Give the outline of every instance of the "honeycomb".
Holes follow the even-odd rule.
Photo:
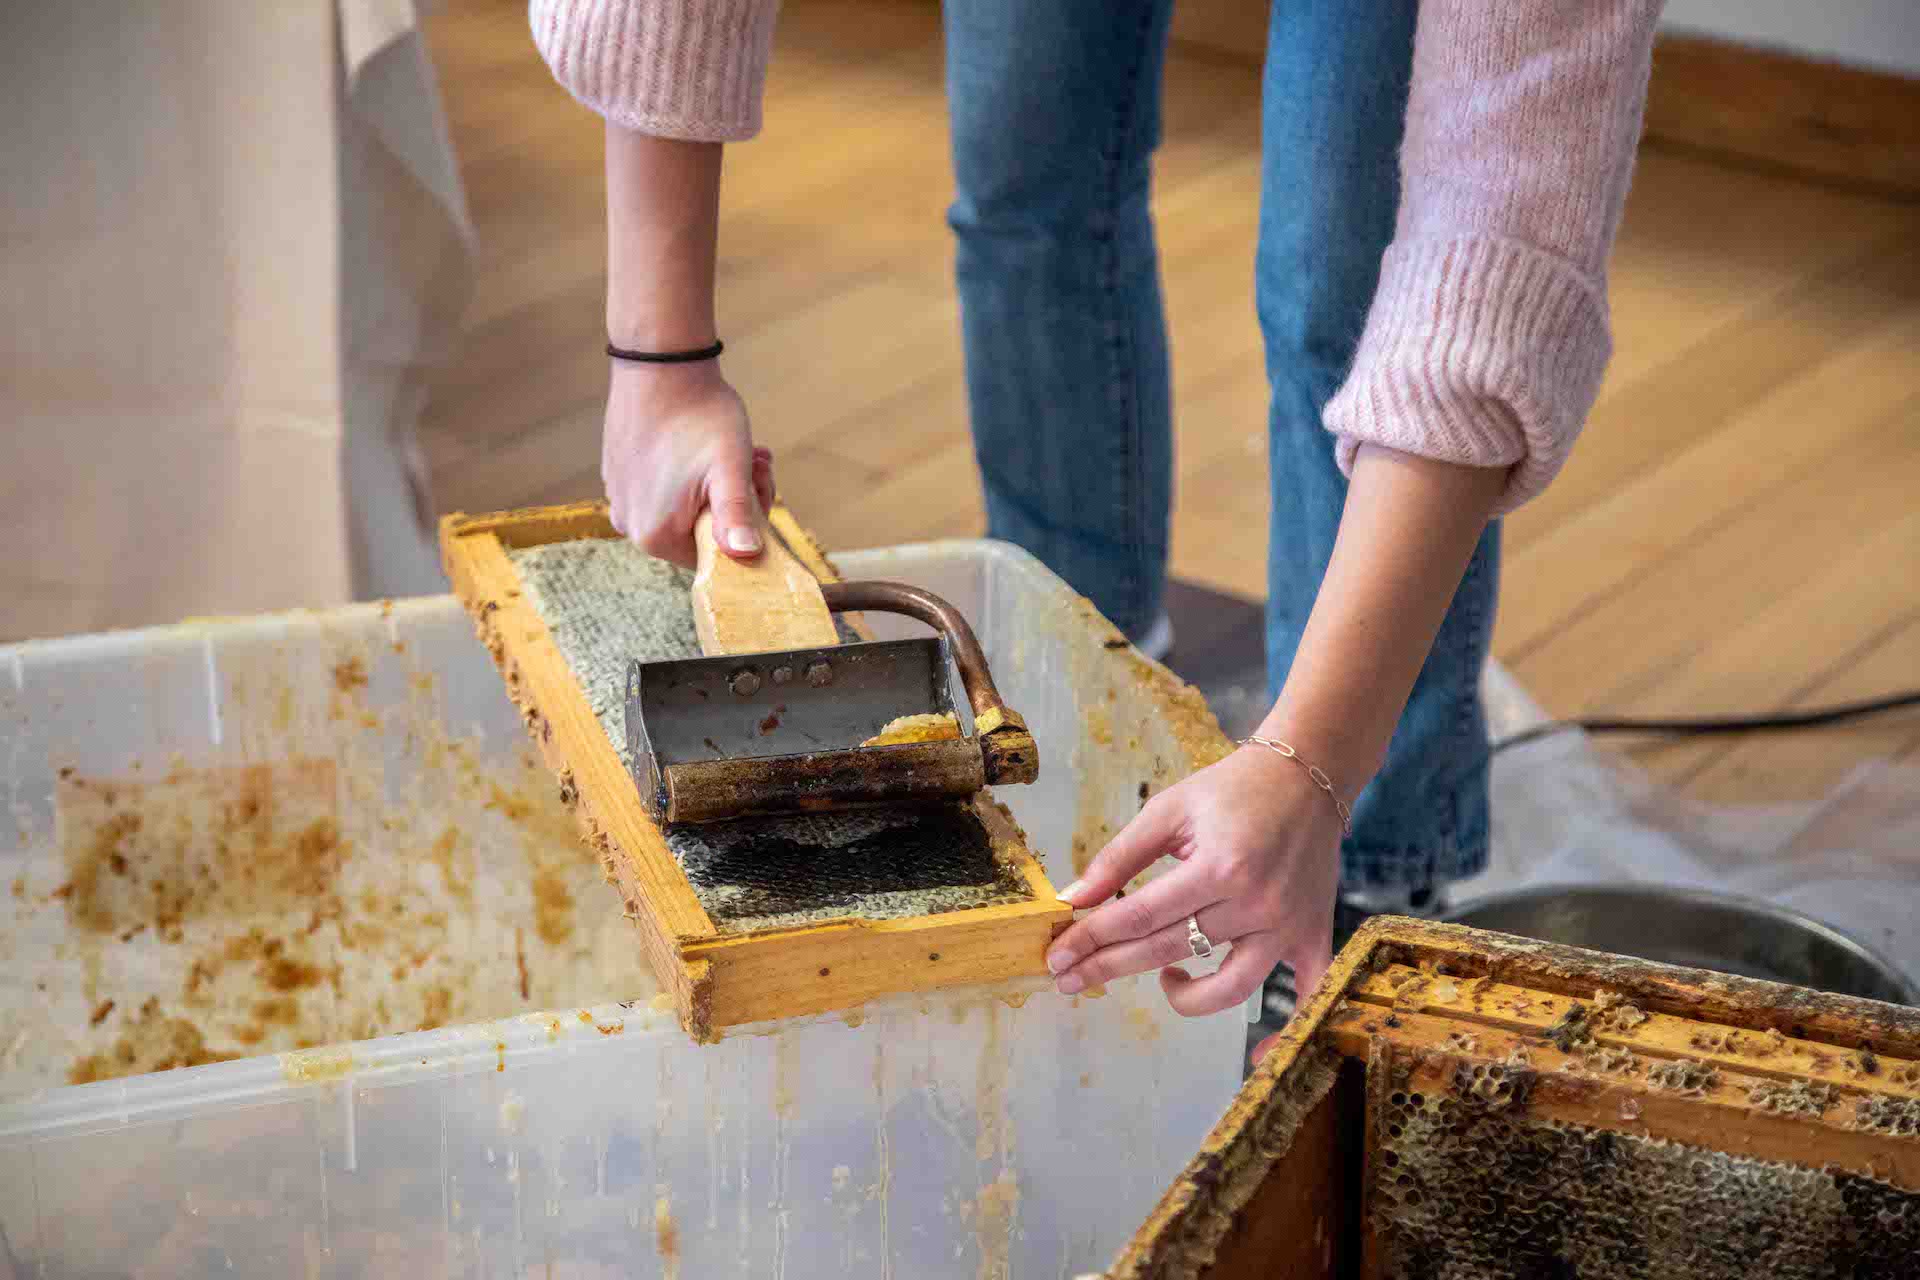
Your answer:
[[[1750,1103],[1763,1109],[1778,1114],[1817,1116],[1822,1115],[1839,1101],[1839,1095],[1832,1085],[1821,1082],[1798,1080],[1790,1083],[1763,1082],[1750,1088],[1748,1096]]]
[[[1856,1126],[1862,1129],[1911,1138],[1920,1137],[1920,1099],[1871,1095],[1861,1100],[1856,1112]]]
[[[1716,1087],[1719,1081],[1718,1070],[1701,1063],[1685,1059],[1677,1059],[1662,1063],[1649,1069],[1646,1080],[1654,1087],[1692,1096],[1702,1095]]]
[[[1627,1280],[1797,1280],[1842,1276],[1879,1280],[1920,1276],[1920,1194],[1857,1175],[1766,1161],[1595,1128],[1536,1119],[1525,1107],[1535,1076],[1521,1065],[1461,1061],[1418,1073],[1380,1056],[1369,1071],[1369,1148],[1365,1210],[1383,1276],[1404,1280],[1537,1280],[1542,1277],[1603,1277]]]
[[[1023,879],[999,856],[979,819],[959,803],[920,807],[745,820],[676,829],[667,842],[708,916],[724,932],[744,932],[852,916],[870,919],[911,917],[1017,900],[1031,895]],[[629,662],[701,656],[689,601],[691,575],[618,539],[584,539],[509,550],[529,602],[544,621],[610,742],[627,765],[624,684]],[[842,641],[858,638],[841,624]]]
[[[1016,870],[996,859],[989,834],[977,815],[964,803],[950,802],[922,807],[874,809],[779,818],[748,819],[669,830],[666,841],[715,925],[724,929],[785,927],[856,913],[868,918],[930,914],[1012,899],[1027,892]]]
[[[1617,992],[1602,990],[1595,995],[1594,1009],[1599,1025],[1614,1032],[1627,1032],[1647,1021],[1649,1017],[1640,1007]]]
[[[1565,1053],[1575,1052],[1578,1048],[1593,1043],[1589,1007],[1576,1002],[1570,1004],[1560,1017],[1543,1032],[1544,1038],[1555,1047]]]

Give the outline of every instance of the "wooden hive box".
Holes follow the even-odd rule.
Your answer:
[[[1114,1277],[1526,1277],[1653,1277],[1693,1280],[1920,1277],[1920,1011],[1448,926],[1381,917],[1359,933],[1108,1273]]]
[[[663,833],[647,815],[621,755],[532,599],[513,555],[518,550],[579,541],[621,542],[601,502],[480,515],[453,514],[441,522],[443,564],[559,786],[638,929],[648,961],[690,1035],[708,1040],[730,1026],[852,1008],[881,995],[1043,975],[1045,946],[1071,918],[1008,813],[983,793],[964,808],[978,819],[1018,900],[890,919],[840,918],[803,926],[743,930],[724,927],[705,908]],[[769,517],[775,533],[824,582],[837,577],[824,555],[786,509],[778,507]]]

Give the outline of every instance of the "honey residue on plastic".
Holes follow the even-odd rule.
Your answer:
[[[655,1242],[667,1280],[672,1280],[679,1275],[680,1251],[680,1240],[678,1226],[672,1214],[670,1200],[666,1195],[656,1198],[653,1215]]]
[[[1015,1217],[1020,1199],[1017,1181],[1012,1169],[1003,1169],[996,1180],[981,1187],[971,1206],[972,1223],[979,1250],[976,1280],[1007,1280],[1011,1273],[1010,1256]]]
[[[435,986],[427,989],[424,995],[424,1004],[422,1020],[414,1029],[423,1031],[432,1030],[445,1025],[451,1020],[453,1004],[453,993],[446,986]]]
[[[1144,1044],[1154,1042],[1160,1038],[1161,1028],[1151,1011],[1145,1007],[1135,1006],[1128,1009],[1126,1016],[1129,1028],[1137,1039]]]
[[[553,946],[568,941],[573,931],[573,897],[564,877],[557,867],[541,866],[535,869],[533,880],[534,911],[537,932],[542,939]]]
[[[974,1103],[978,1126],[975,1155],[983,1163],[998,1154],[1010,1154],[1012,1144],[1008,1126],[1008,1089],[1011,1055],[1005,1034],[1006,1015],[997,1001],[989,999],[981,1003],[986,1024],[978,1060]]]
[[[288,1082],[298,1084],[315,1083],[344,1077],[351,1072],[354,1060],[350,1048],[336,1047],[287,1053],[281,1056],[282,1075]]]
[[[522,828],[528,837],[523,843],[531,874],[535,930],[541,939],[553,947],[565,944],[573,937],[575,926],[575,899],[568,883],[581,855],[580,834],[565,810],[549,800],[552,789],[547,779],[536,771],[512,790],[493,783],[485,808],[497,810]]]
[[[142,828],[142,816],[136,812],[116,813],[100,826],[77,856],[70,854],[68,861],[70,874],[65,899],[69,921],[77,927],[96,933],[112,933],[118,931],[117,917],[107,906],[100,879],[105,871],[124,878],[130,866],[121,845]]]
[[[360,689],[364,689],[368,683],[368,674],[364,658],[354,654],[338,662],[332,667],[332,679],[335,690],[340,693],[350,695]]]
[[[150,998],[126,1022],[125,1028],[108,1051],[86,1055],[74,1063],[68,1073],[69,1084],[81,1084],[131,1075],[232,1060],[241,1054],[210,1050],[201,1031],[193,1022],[164,1014],[157,998]]]
[[[449,824],[428,850],[428,856],[438,868],[448,891],[464,901],[470,901],[472,892],[471,881],[473,872],[471,855],[463,859],[457,857],[461,850],[461,839],[457,829]]]
[[[92,780],[68,775],[58,783],[61,852],[68,868],[66,911],[75,928],[98,935],[149,926],[171,941],[180,939],[185,922],[207,916],[294,910],[319,900],[329,891],[342,858],[350,853],[333,810],[338,776],[331,760],[307,759],[190,774],[177,770],[158,783]]]
[[[78,955],[67,960],[78,1012],[63,1015],[71,1037],[60,1061],[16,1064],[18,1084],[104,1079],[441,1026],[520,1011],[536,1000],[603,998],[652,990],[638,953],[626,982],[607,975],[602,933],[619,922],[612,911],[588,934],[582,903],[600,872],[530,750],[515,764],[482,764],[464,743],[435,737],[436,725],[412,725],[433,789],[412,800],[387,794],[381,756],[345,748],[335,758],[291,757],[260,764],[155,770],[124,780],[60,774],[48,854],[64,866],[59,893],[34,897],[20,912],[61,912]],[[495,968],[487,966],[484,938],[514,933]],[[452,814],[495,810],[463,825]],[[307,998],[307,992],[331,986],[333,999]],[[275,687],[254,690],[270,710]],[[593,974],[593,986],[560,994]],[[536,990],[535,968],[550,976]]]

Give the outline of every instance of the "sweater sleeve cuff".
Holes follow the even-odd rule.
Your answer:
[[[1424,457],[1471,466],[1512,468],[1495,514],[1506,514],[1544,490],[1561,468],[1595,399],[1611,348],[1603,289],[1564,259],[1522,243],[1486,235],[1395,243],[1383,257],[1380,281],[1350,375],[1325,410],[1325,425],[1337,437],[1336,458],[1349,476],[1360,445],[1370,443]]]
[[[529,17],[534,40],[556,79],[575,99],[617,126],[657,136],[693,141],[742,141],[760,132],[763,91],[779,0],[531,0]]]

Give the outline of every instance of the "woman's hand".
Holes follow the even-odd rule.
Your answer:
[[[653,555],[691,569],[696,564],[692,525],[703,508],[713,509],[716,542],[737,559],[751,559],[762,551],[759,512],[770,508],[775,494],[770,451],[753,447],[746,407],[712,361],[673,365],[641,365],[614,361],[604,427],[601,471],[615,528]]]
[[[1096,856],[1085,876],[1060,894],[1079,908],[1106,903],[1067,928],[1048,951],[1048,964],[1063,995],[1156,967],[1171,1007],[1189,1017],[1233,1007],[1259,988],[1277,962],[1293,967],[1302,995],[1314,988],[1328,967],[1342,825],[1335,807],[1298,764],[1258,747],[1244,748],[1159,794]],[[1191,916],[1214,946],[1231,943],[1231,952],[1216,974],[1195,979],[1173,966],[1192,957],[1186,929]],[[1165,854],[1183,862],[1132,893],[1114,897],[1131,879]]]

